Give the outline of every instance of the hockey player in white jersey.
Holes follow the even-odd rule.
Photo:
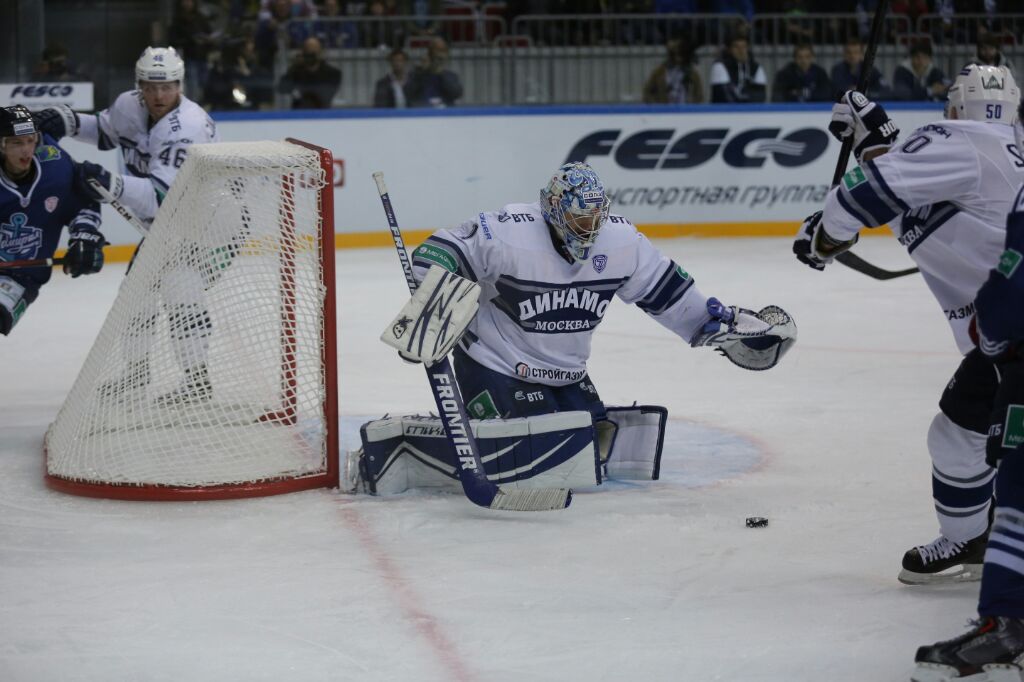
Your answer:
[[[95,145],[102,150],[119,148],[125,173],[112,173],[100,165],[88,162],[82,164],[82,187],[103,202],[113,199],[124,205],[146,225],[150,225],[185,159],[189,145],[219,141],[215,125],[203,108],[184,95],[184,62],[172,47],[147,47],[135,65],[136,89],[122,93],[111,106],[95,115],[77,113],[65,106],[45,109],[35,115],[39,128],[57,139],[66,136]],[[182,267],[169,274],[161,293],[171,324],[174,350],[184,374],[182,387],[165,398],[173,400],[203,399],[209,396],[210,387],[206,365],[211,323],[204,301],[204,291],[208,285],[201,268]],[[151,341],[150,332],[157,309],[154,301],[154,310],[137,320],[135,337],[125,348],[126,371],[124,377],[107,387],[110,394],[149,384],[148,352]],[[98,194],[87,183],[95,178],[109,194]]]
[[[454,370],[469,415],[485,421],[489,432],[500,430],[502,423],[522,425],[535,441],[533,451],[541,456],[522,455],[505,470],[486,470],[491,480],[522,480],[554,466],[558,441],[545,448],[536,444],[537,433],[552,437],[551,420],[571,413],[579,421],[561,425],[558,432],[576,434],[585,445],[607,435],[595,465],[594,448],[578,450],[585,462],[576,468],[573,479],[548,479],[552,488],[601,482],[595,471],[623,442],[623,431],[635,426],[643,434],[648,415],[627,414],[624,408],[606,408],[587,372],[592,337],[615,296],[638,307],[692,346],[712,346],[745,369],[770,369],[795,340],[795,323],[774,305],[757,312],[726,306],[702,293],[687,270],[661,253],[627,218],[610,213],[610,201],[596,172],[585,163],[569,163],[559,168],[541,192],[539,202],[510,204],[499,210],[480,214],[455,228],[438,230],[413,252],[412,268],[422,284],[413,299],[385,333],[385,341],[396,346],[405,357],[430,362],[446,355],[450,345],[433,354],[416,350],[436,344],[417,341],[424,301],[453,300],[437,282],[450,280],[450,272],[477,285],[470,314],[445,317],[442,332],[454,346]],[[364,481],[376,478],[401,449],[400,428],[390,423],[376,428],[377,438],[364,427],[364,449],[377,448],[362,463]],[[450,466],[443,448],[438,448],[428,463],[437,470]],[[656,478],[661,441],[656,437],[657,452],[650,455],[646,476]],[[427,461],[422,441],[404,448]],[[495,458],[517,445],[519,441],[494,445]],[[406,422],[405,433],[423,434],[421,422]],[[630,454],[641,459],[639,441]],[[469,324],[449,322],[458,317]],[[492,459],[484,456],[485,469]]]
[[[861,226],[875,227],[888,222],[917,265],[945,315],[964,358],[940,399],[940,411],[929,428],[927,443],[932,462],[932,489],[941,534],[934,542],[912,548],[904,555],[900,581],[913,584],[979,579],[988,533],[995,470],[985,463],[985,445],[989,413],[998,381],[995,371],[975,347],[968,333],[976,292],[1001,254],[1005,237],[1005,219],[1016,189],[1024,178],[1024,157],[1015,144],[1013,129],[1020,94],[1011,73],[1004,68],[971,65],[962,70],[949,92],[945,120],[920,127],[895,146],[898,130],[881,106],[849,91],[834,109],[831,131],[838,136],[854,135],[858,165],[829,194],[824,209],[806,219],[793,245],[798,259],[819,271],[855,243]]]

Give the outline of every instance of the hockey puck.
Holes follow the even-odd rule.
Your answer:
[[[751,528],[760,528],[767,527],[768,523],[768,519],[763,517],[747,517],[745,521],[746,527]]]

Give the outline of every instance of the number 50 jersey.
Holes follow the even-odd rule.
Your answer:
[[[842,240],[851,239],[862,226],[872,227],[888,223],[921,271],[923,277],[942,308],[961,352],[967,353],[974,345],[967,334],[977,291],[999,259],[1005,240],[1005,224],[1016,190],[1024,179],[1024,154],[1016,148],[1012,125],[966,120],[945,120],[920,127],[887,153],[849,171],[828,196],[822,221],[829,236]]]

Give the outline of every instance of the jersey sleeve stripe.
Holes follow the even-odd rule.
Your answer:
[[[873,226],[873,221],[847,193],[845,189],[841,188],[836,194],[836,198],[841,207],[850,215],[856,219],[862,225],[869,226]]]
[[[636,305],[650,315],[659,315],[669,308],[682,297],[693,284],[693,279],[689,277],[684,277],[680,274],[679,269],[674,262],[670,262],[668,270],[646,296],[637,301]]]
[[[868,172],[865,174],[873,184],[877,184],[884,194],[900,209],[897,213],[904,211],[910,210],[911,207],[898,197],[889,186],[875,163],[869,160],[864,165]]]

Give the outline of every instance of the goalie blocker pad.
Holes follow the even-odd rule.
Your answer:
[[[502,489],[575,488],[599,485],[602,481],[602,469],[611,477],[625,479],[657,479],[667,411],[661,407],[608,407],[609,418],[594,424],[590,413],[585,411],[564,412],[518,419],[470,420],[487,477]],[[365,423],[360,430],[362,449],[347,454],[343,486],[346,491],[385,495],[396,494],[411,489],[461,491],[455,454],[445,435],[441,420],[435,417],[411,415],[384,418]],[[595,425],[602,448],[600,458],[595,445]]]

